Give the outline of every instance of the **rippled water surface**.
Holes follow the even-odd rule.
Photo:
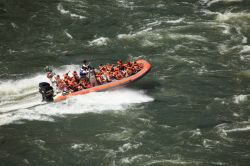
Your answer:
[[[112,165],[139,165],[143,166],[168,165],[250,165],[250,90],[249,86],[250,76],[250,1],[246,0],[92,0],[21,0],[0,0],[0,162],[0,166],[19,165],[53,166]],[[57,73],[63,73],[79,68],[80,62],[84,59],[88,59],[94,67],[101,63],[115,63],[118,58],[125,60],[142,58],[148,60],[152,65],[152,71],[142,79],[127,88],[111,91],[96,93],[74,97],[60,103],[42,104],[38,89],[38,82],[47,81],[43,69],[45,65],[53,65]]]

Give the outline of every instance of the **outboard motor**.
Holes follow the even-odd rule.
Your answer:
[[[50,86],[50,84],[46,82],[43,82],[39,83],[39,91],[42,95],[42,101],[46,101],[49,102],[53,101],[53,99],[54,91],[52,86]]]

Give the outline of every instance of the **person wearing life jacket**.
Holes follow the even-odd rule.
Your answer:
[[[69,72],[68,72],[64,74],[64,79],[72,80],[71,79],[70,75],[69,77]]]
[[[52,79],[53,77],[54,76],[52,72],[47,72],[47,78]]]
[[[59,75],[58,75],[56,77],[55,75],[56,86],[60,81],[61,80]]]
[[[106,73],[108,80],[108,82],[111,82],[115,80],[115,78],[111,71],[109,71]]]
[[[64,73],[64,79],[63,80],[68,88],[69,85],[70,80],[71,82],[71,78],[68,74],[67,72],[65,75]]]
[[[128,76],[131,76],[133,74],[133,70],[132,63],[128,61],[127,62],[125,66],[126,66],[126,71]]]
[[[106,65],[101,65],[99,68],[99,69],[102,74],[106,72],[107,70],[107,69]]]
[[[77,91],[80,91],[84,89],[81,85],[78,85],[77,87]]]
[[[98,85],[102,85],[103,84],[101,76],[103,74],[100,72],[96,72],[96,74],[95,74]]]
[[[55,74],[52,69],[51,67],[47,66],[43,69],[47,72],[47,77],[51,82],[53,85],[55,82],[54,78]]]
[[[86,89],[91,88],[91,85],[86,82],[82,79],[81,78],[79,85],[82,86],[83,89]]]
[[[85,81],[82,79],[80,79],[79,85],[84,89],[86,89],[85,85]]]
[[[117,66],[121,75],[124,77],[128,77],[129,76],[126,70],[126,64],[121,64],[123,65],[119,65]]]
[[[113,75],[117,80],[121,80],[123,77],[120,72],[119,70],[115,70]]]
[[[101,75],[102,83],[104,83],[104,84],[108,82],[108,79],[106,74],[104,73]]]
[[[133,66],[134,73],[136,73],[140,71],[141,69],[141,68],[137,62],[135,61],[132,66]]]
[[[74,92],[78,90],[78,85],[74,80],[70,80],[69,82],[69,86],[68,86],[70,90]]]
[[[109,78],[107,76],[107,70],[108,72],[107,67],[106,65],[102,67],[101,72],[101,77],[100,75],[102,82],[102,84],[105,83],[109,82]]]
[[[47,65],[44,69],[47,74],[47,78],[51,79],[55,74],[53,72],[52,68],[48,66]]]
[[[123,64],[122,60],[119,59],[117,62],[118,65],[116,66],[120,69],[118,70],[125,70],[125,64]]]
[[[103,69],[103,64],[100,64],[98,67],[98,68],[101,72]]]
[[[106,66],[106,70],[109,71],[111,71],[111,69],[113,65],[111,65],[108,63],[104,66]]]
[[[76,82],[79,83],[80,79],[76,71],[74,71],[72,75],[73,75],[72,79]]]
[[[58,93],[61,92],[67,93],[68,91],[66,83],[65,84],[64,80],[61,79],[59,75],[58,74],[55,78],[56,85],[58,92],[57,90]]]
[[[120,58],[117,62],[118,66],[122,66],[123,64],[122,60]]]

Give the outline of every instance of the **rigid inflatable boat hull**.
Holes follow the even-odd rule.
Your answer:
[[[143,67],[142,68],[139,72],[129,77],[124,78],[120,80],[116,80],[109,83],[108,83],[90,88],[75,92],[65,95],[60,94],[54,97],[54,102],[58,102],[66,99],[73,96],[82,95],[92,92],[97,92],[104,91],[112,89],[114,89],[126,86],[132,83],[133,82],[138,80],[148,73],[150,71],[151,67],[150,63],[145,60],[139,60],[135,61],[139,64],[142,64]]]

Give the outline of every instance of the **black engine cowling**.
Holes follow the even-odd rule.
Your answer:
[[[52,86],[50,86],[50,84],[46,82],[42,82],[40,83],[39,84],[39,91],[42,95],[42,99],[43,101],[47,101],[48,102],[53,101],[53,99],[54,91]]]

